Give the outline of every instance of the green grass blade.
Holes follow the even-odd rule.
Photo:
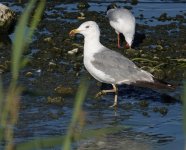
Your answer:
[[[13,82],[15,82],[18,78],[19,72],[23,50],[25,46],[26,42],[25,40],[26,28],[29,18],[30,15],[34,5],[36,1],[37,0],[31,0],[30,2],[21,16],[15,30],[15,38],[13,42],[12,51],[13,49],[12,53],[11,62],[12,62],[11,69]]]
[[[86,96],[89,84],[86,80],[83,80],[80,85],[77,93],[75,99],[75,104],[73,113],[71,122],[68,130],[67,133],[64,143],[64,145],[62,149],[65,150],[70,150],[71,144],[71,139],[73,135],[73,129],[78,119],[81,109],[83,102]]]
[[[1,117],[2,105],[4,94],[3,93],[3,89],[1,77],[0,78],[0,119]]]
[[[41,19],[41,17],[45,7],[46,0],[43,0],[39,2],[38,6],[35,11],[35,13],[33,17],[33,19],[31,23],[29,32],[27,38],[28,36],[28,42],[30,42],[33,34],[34,34],[35,29],[36,31],[37,26],[39,23]]]
[[[0,77],[0,121],[1,119],[2,114],[3,106],[2,108],[3,104],[3,96],[4,98],[3,90],[2,81]],[[4,134],[3,129],[3,128],[0,123],[0,144],[2,142],[3,134]]]
[[[138,61],[147,62],[154,63],[158,63],[158,61],[154,61],[146,58],[133,58],[132,61]]]
[[[30,40],[40,20],[45,4],[45,0],[39,2],[39,4],[36,9],[33,19],[37,19],[36,20],[32,20],[31,26],[31,30],[28,34],[26,30],[30,17],[30,15],[35,5],[36,1],[37,0],[30,0],[30,2],[28,3],[26,8],[19,19],[18,23],[15,30],[15,36],[12,47],[11,60],[11,67],[12,79],[9,87],[7,92],[5,96],[3,96],[3,89],[0,81],[0,142],[2,138],[5,140],[5,149],[9,150],[13,148],[14,128],[13,128],[16,123],[18,118],[19,104],[20,97],[22,90],[22,89],[17,86],[17,82],[21,65],[26,62],[24,58],[22,56],[24,49],[27,45],[28,43],[28,38],[26,38],[26,36],[30,38]],[[2,104],[3,101],[3,106]]]
[[[186,138],[186,81],[184,81],[184,88],[182,97],[183,107],[183,125],[185,136]]]

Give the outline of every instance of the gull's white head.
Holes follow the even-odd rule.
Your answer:
[[[99,37],[100,36],[100,32],[99,27],[96,22],[92,21],[87,21],[83,23],[76,29],[72,29],[74,30],[70,31],[69,35],[72,36],[76,34],[76,33],[80,33],[81,34],[85,36],[83,37],[91,37],[89,38],[93,37],[91,38],[95,37]]]

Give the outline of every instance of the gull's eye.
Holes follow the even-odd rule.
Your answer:
[[[85,28],[89,28],[88,24]]]

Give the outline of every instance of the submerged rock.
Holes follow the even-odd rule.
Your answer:
[[[139,102],[140,107],[143,108],[147,108],[149,105],[149,103],[145,100],[143,100]]]
[[[168,113],[168,109],[165,107],[161,107],[159,110],[160,114],[164,116]]]
[[[70,95],[74,93],[73,89],[70,87],[64,87],[63,85],[59,85],[59,86],[54,89],[54,90],[57,94],[66,95]]]
[[[0,3],[0,33],[8,33],[8,34],[12,33],[15,27],[16,22],[17,18],[15,12],[11,10],[11,9],[4,5]]]
[[[86,9],[90,7],[90,6],[87,1],[81,1],[83,2],[79,2],[77,5],[77,8],[80,9]]]
[[[158,20],[161,21],[171,20],[171,17],[167,16],[167,13],[163,13],[159,16]]]
[[[64,99],[61,97],[49,97],[51,96],[47,97],[47,104],[51,104],[62,105],[64,104]]]
[[[137,5],[138,4],[138,0],[132,0],[131,3],[131,5]]]

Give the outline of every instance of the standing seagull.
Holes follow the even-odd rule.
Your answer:
[[[120,34],[123,34],[127,43],[126,46],[126,48],[131,48],[133,42],[135,31],[135,18],[130,11],[126,9],[120,8],[117,7],[116,4],[112,4],[107,7],[107,17],[109,18],[109,22],[112,27],[114,28],[116,33],[117,33],[118,39],[118,48],[120,48]]]
[[[84,63],[85,67],[92,76],[99,81],[105,83],[112,84],[113,88],[114,89],[108,90],[104,90],[97,94],[99,95],[104,93],[105,94],[111,92],[115,92],[114,104],[110,107],[114,107],[117,106],[118,89],[117,89],[116,85],[121,84],[135,84],[139,85],[142,84],[142,87],[146,82],[149,87],[153,87],[158,86],[166,88],[171,88],[171,85],[167,84],[164,84],[157,81],[153,78],[153,75],[139,68],[131,61],[127,58],[123,56],[119,53],[111,50],[104,46],[100,43],[100,31],[98,26],[96,22],[92,21],[87,21],[82,24],[76,29],[75,29],[69,32],[70,36],[72,36],[76,34],[77,33],[84,35]]]

